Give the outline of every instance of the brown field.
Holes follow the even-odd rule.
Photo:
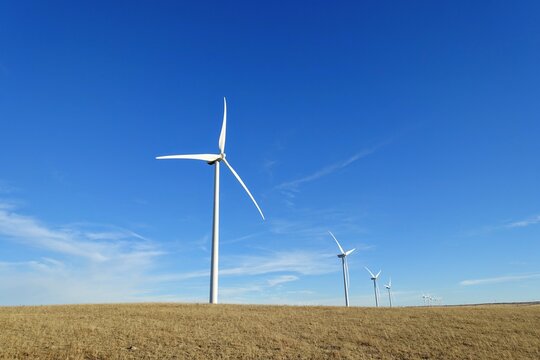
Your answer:
[[[540,359],[540,305],[493,305],[487,306],[377,309],[371,308],[307,307],[220,305],[155,304],[125,304],[121,305],[95,305],[16,307],[0,307],[0,358],[5,359],[499,359]]]

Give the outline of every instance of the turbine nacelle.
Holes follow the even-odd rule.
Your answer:
[[[221,153],[223,154],[216,155],[216,159],[211,161],[208,161],[207,164],[209,165],[213,165],[217,162],[219,162],[225,159],[226,155],[225,153]]]
[[[381,269],[376,275],[371,272],[366,266],[365,268],[369,273],[371,276],[371,280],[376,281],[381,273],[382,271]]]

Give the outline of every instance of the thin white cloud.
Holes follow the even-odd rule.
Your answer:
[[[523,220],[510,223],[505,226],[507,228],[519,228],[526,227],[532,225],[539,224],[540,222],[540,215],[536,215]]]
[[[153,294],[147,290],[158,285],[154,282],[149,282],[148,275],[156,269],[156,259],[165,253],[152,242],[129,230],[122,230],[116,227],[94,227],[89,231],[80,226],[52,227],[33,217],[17,213],[14,207],[0,203],[0,242],[9,241],[25,248],[33,249],[30,253],[41,252],[41,258],[13,262],[0,260],[0,287],[5,295],[2,299],[4,304],[39,304],[142,301]]]
[[[356,216],[348,216],[343,212],[330,209],[322,211],[296,210],[288,214],[289,216],[285,218],[274,218],[269,221],[269,227],[271,232],[279,236],[280,241],[293,241],[296,243],[301,243],[307,241],[312,245],[315,241],[321,244],[326,244],[332,249],[336,245],[327,232],[331,230],[338,235],[340,239],[344,240],[346,247],[355,248],[362,251],[371,250],[375,247],[366,242],[366,230],[361,225],[361,218]]]
[[[317,275],[335,272],[340,269],[334,263],[328,260],[333,257],[326,254],[306,251],[292,250],[287,252],[279,252],[273,253],[267,256],[234,256],[226,259],[222,269],[219,272],[220,276],[254,276],[284,272],[293,273],[301,275]],[[209,270],[201,270],[191,272],[176,274],[155,275],[152,279],[157,282],[172,282],[196,278],[209,276]],[[240,264],[236,266],[228,266],[229,263]]]
[[[504,276],[489,278],[477,279],[467,280],[461,281],[459,284],[463,286],[471,286],[478,285],[493,284],[509,282],[526,280],[531,279],[540,279],[540,274],[530,274],[526,275]]]
[[[540,224],[540,215],[533,215],[523,220],[515,221],[506,221],[501,224],[495,225],[484,226],[478,229],[472,230],[466,233],[467,236],[474,236],[483,235],[494,232],[506,230],[510,229],[523,228],[534,225]]]
[[[273,176],[273,170],[278,163],[278,161],[274,160],[264,160],[262,164],[262,168],[265,173],[270,176]]]
[[[91,261],[102,262],[115,258],[128,256],[133,257],[156,256],[156,250],[142,249],[141,247],[145,242],[143,237],[131,231],[122,231],[118,230],[114,232],[92,231],[86,231],[73,227],[51,228],[32,217],[18,214],[12,208],[0,206],[0,236],[7,238],[24,245],[44,249],[56,253],[84,258]]]
[[[283,276],[276,277],[268,280],[267,282],[270,287],[272,287],[286,283],[295,281],[299,279],[299,277],[294,275],[281,275]]]
[[[375,152],[380,146],[372,148],[363,150],[355,154],[347,159],[327,166],[311,174],[304,177],[283,183],[277,186],[277,189],[285,191],[296,191],[300,185],[317,180],[318,179],[333,173],[348,166],[362,158],[363,158]]]
[[[297,250],[273,253],[269,256],[247,256],[235,258],[230,257],[229,262],[233,262],[241,265],[234,267],[225,268],[219,273],[223,275],[258,275],[282,272],[290,272],[305,275],[316,275],[334,272],[336,271],[335,266],[324,259],[329,259],[329,255],[314,252]]]
[[[263,232],[255,232],[257,233],[253,233],[238,237],[233,239],[220,241],[223,244],[229,244],[241,242],[254,238],[263,234]]]

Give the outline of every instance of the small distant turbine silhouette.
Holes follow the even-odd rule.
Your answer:
[[[392,307],[392,303],[391,290],[391,277],[389,280],[389,283],[385,285],[385,287],[388,291],[389,301],[390,307]]]
[[[349,271],[347,259],[347,256],[353,253],[356,249],[354,248],[351,250],[345,252],[334,235],[329,230],[329,233],[335,241],[338,246],[341,253],[336,256],[339,258],[341,258],[342,262],[343,273],[344,283],[345,297],[345,301],[346,307],[349,307],[349,287],[350,283],[349,278]]]
[[[380,306],[379,305],[379,294],[377,284],[377,280],[380,274],[381,274],[381,269],[375,276],[366,266],[365,268],[369,273],[371,276],[371,280],[373,281],[374,285],[375,299],[376,307]]]
[[[212,248],[211,274],[210,289],[210,304],[218,304],[218,283],[219,261],[219,204],[220,182],[220,163],[223,162],[229,169],[247,193],[258,210],[264,221],[264,216],[262,211],[249,190],[240,177],[226,159],[225,149],[226,133],[226,127],[227,111],[226,100],[224,97],[224,112],[222,126],[219,138],[218,145],[220,152],[219,154],[199,154],[177,155],[162,156],[155,158],[159,160],[166,159],[187,159],[204,161],[211,165],[215,165],[214,198],[213,225]]]
[[[427,294],[428,295],[424,294],[423,293],[422,297],[424,301],[424,306],[432,306],[432,302],[434,299],[431,295]]]

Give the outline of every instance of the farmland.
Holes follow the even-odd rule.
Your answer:
[[[540,359],[540,305],[495,305],[450,307],[384,308],[297,307],[275,306],[171,304],[115,304],[111,305],[74,305],[0,308],[0,358],[7,359]]]

